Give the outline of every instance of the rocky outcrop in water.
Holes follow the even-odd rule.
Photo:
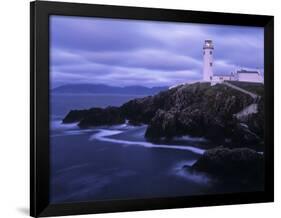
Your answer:
[[[149,140],[156,140],[160,138],[172,138],[176,136],[191,135],[191,136],[204,137],[212,141],[224,144],[228,143],[237,146],[241,145],[246,146],[262,142],[264,127],[263,98],[260,98],[258,104],[258,113],[249,115],[242,120],[238,120],[234,115],[238,113],[246,107],[253,103],[253,98],[248,95],[223,84],[219,84],[212,86],[208,83],[196,83],[188,85],[182,85],[166,91],[163,91],[156,95],[132,100],[124,104],[120,107],[96,108],[78,111],[70,111],[63,121],[65,123],[74,122],[78,122],[81,127],[104,125],[109,125],[121,123],[126,120],[135,125],[143,123],[148,125],[145,136]],[[259,91],[263,85],[258,85]]]
[[[251,149],[247,148],[241,148],[231,149],[222,147],[218,147],[213,149],[207,150],[191,168],[192,171],[206,174],[214,179],[224,183],[238,183],[250,185],[258,185],[263,184],[264,172],[264,159],[263,155]],[[186,170],[190,170],[190,167],[185,166]]]
[[[79,122],[78,125],[82,128],[104,125],[113,125],[120,124],[125,122],[125,120],[124,116],[122,116],[120,109],[117,107],[108,107],[104,109],[100,108],[94,108],[87,110],[80,110],[82,111],[76,110],[70,111],[67,115],[63,120],[63,123],[66,123]]]

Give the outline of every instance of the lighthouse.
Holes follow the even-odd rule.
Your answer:
[[[213,53],[214,47],[212,41],[213,40],[205,40],[203,47],[203,81],[212,81],[213,77]]]
[[[247,69],[235,70],[234,72],[228,73],[225,72],[221,73],[215,73],[214,75],[213,68],[214,59],[213,56],[214,46],[212,40],[206,40],[204,41],[203,50],[203,82],[211,82],[211,85],[214,85],[218,83],[223,83],[229,81],[253,82],[256,83],[263,83],[263,77],[259,71],[257,70]]]

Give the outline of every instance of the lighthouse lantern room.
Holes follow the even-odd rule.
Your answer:
[[[212,40],[205,40],[205,42],[203,48],[203,80],[206,81],[211,81],[213,77],[213,52],[214,48],[213,45]]]

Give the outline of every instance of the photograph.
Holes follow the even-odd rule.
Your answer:
[[[92,17],[49,15],[49,92],[50,186],[49,198],[52,204],[101,201],[208,195],[264,191],[265,182],[264,161],[265,142],[264,83],[264,27],[142,20]]]

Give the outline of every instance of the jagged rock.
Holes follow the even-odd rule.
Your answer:
[[[150,96],[148,97],[137,99],[132,100],[124,104],[120,107],[121,112],[129,121],[129,123],[133,124],[133,123],[137,124],[144,123],[148,123],[151,118],[154,114],[156,109],[156,105],[153,104],[153,97]]]
[[[125,122],[125,118],[121,113],[119,108],[117,107],[108,107],[104,109],[98,108],[91,109],[91,112],[81,120],[78,125],[81,127],[99,126],[102,125],[113,125],[120,124]]]
[[[88,110],[74,111],[70,111],[66,117],[63,120],[64,123],[75,122],[79,122],[78,125],[83,128],[87,127],[103,125],[109,125],[120,124],[125,122],[125,118],[122,115],[119,108],[117,107],[108,107],[104,109],[100,108],[93,108]]]
[[[257,135],[253,134],[247,129],[240,128],[239,123],[232,115],[240,111],[245,107],[253,102],[253,100],[250,96],[220,84],[213,86],[207,83],[196,83],[198,84],[185,85],[175,88],[174,92],[170,94],[169,100],[173,106],[165,110],[162,108],[156,112],[149,123],[145,136],[150,139],[154,139],[160,137],[168,137],[187,135],[205,137],[214,141],[224,141],[226,137],[234,142],[244,142],[248,140],[249,143],[256,143],[256,141],[260,139]],[[245,135],[242,134],[244,130]],[[233,134],[234,130],[236,134]],[[241,135],[243,136],[241,141]]]
[[[176,135],[178,130],[177,125],[177,110],[171,110],[167,111],[167,112],[161,109],[159,109],[151,121],[150,124],[147,129],[145,135],[146,137],[152,139],[156,139],[162,137],[171,138]]]
[[[251,130],[250,129],[248,125],[243,123],[236,123],[236,125],[232,127],[232,133],[231,138],[233,143],[236,144],[242,144],[245,142],[247,142],[249,144],[255,144],[259,143],[262,139],[262,134],[261,136]]]
[[[148,125],[145,135],[147,139],[153,140],[164,137],[169,138],[185,135],[204,137],[210,140],[218,142],[222,142],[228,139],[233,145],[244,145],[255,144],[263,139],[264,125],[263,97],[260,98],[258,104],[258,113],[250,115],[243,121],[238,120],[234,115],[239,112],[247,106],[253,103],[254,99],[248,95],[222,84],[211,86],[210,83],[196,83],[188,85],[181,85],[172,89],[158,93],[157,95],[136,99],[129,101],[118,108],[114,107],[102,109],[95,108],[87,110],[75,111],[71,111],[62,122],[80,122],[79,126],[84,127],[102,125],[109,125],[124,122],[126,118],[130,124],[138,125],[143,123]],[[261,83],[258,87],[260,93],[263,86]]]
[[[173,107],[174,103],[174,99],[170,97],[172,96],[172,94],[177,90],[175,89],[170,89],[172,90],[163,91],[159,93],[156,95],[132,100],[124,104],[120,107],[120,111],[121,110],[123,115],[132,123],[142,123],[149,124],[151,120],[155,115],[155,114],[159,109],[168,110]]]
[[[191,168],[193,171],[207,174],[214,178],[218,179],[224,182],[235,182],[251,184],[262,184],[264,173],[264,159],[263,155],[255,151],[248,148],[241,148],[231,149],[222,147],[218,147],[213,149],[207,150]]]
[[[65,117],[62,121],[64,122],[62,123],[72,123],[81,121],[83,118],[83,117],[87,116],[88,112],[89,114],[91,110],[71,110]]]

